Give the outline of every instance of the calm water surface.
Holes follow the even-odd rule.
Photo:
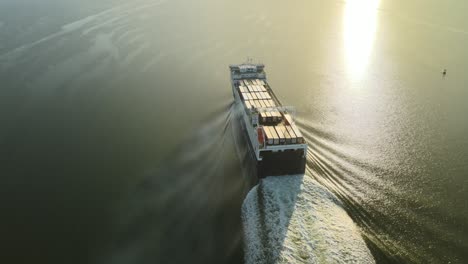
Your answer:
[[[312,177],[338,196],[357,225],[378,263],[468,263],[468,103],[468,74],[468,3],[464,1],[404,1],[372,0],[271,2],[267,1],[239,1],[228,3],[217,1],[149,0],[129,1],[53,1],[1,0],[0,6],[0,184],[2,263],[44,262],[49,263],[239,263],[243,260],[240,209],[248,184],[240,177],[243,164],[236,156],[232,132],[232,99],[227,65],[244,61],[249,56],[266,64],[270,83],[284,103],[297,107],[297,119],[310,145],[308,164]],[[447,77],[440,74],[445,67],[448,71]]]

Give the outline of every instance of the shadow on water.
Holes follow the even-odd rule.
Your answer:
[[[236,160],[233,142],[229,134],[231,123],[231,114],[229,106],[210,117],[194,134],[183,142],[168,158],[162,167],[147,174],[126,200],[124,208],[117,214],[116,234],[110,255],[105,258],[107,263],[242,263],[242,238],[240,212],[245,185],[239,178],[241,172]]]

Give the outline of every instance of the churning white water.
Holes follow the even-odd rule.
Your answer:
[[[267,177],[251,190],[245,199],[242,210],[242,217],[244,229],[245,253],[245,263],[375,263],[371,253],[367,247],[356,225],[345,211],[336,197],[318,183],[306,175]]]

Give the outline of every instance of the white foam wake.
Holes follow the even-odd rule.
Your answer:
[[[244,230],[245,257],[246,263],[376,263],[359,232],[358,228],[342,207],[336,197],[309,177],[302,175],[292,176],[268,177],[250,191],[243,204],[242,215]]]

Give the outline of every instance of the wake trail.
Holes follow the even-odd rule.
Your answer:
[[[268,177],[262,180],[249,193],[244,201],[242,208],[242,218],[244,229],[245,263],[376,263],[361,235],[358,228],[346,212],[338,199],[324,187],[307,175]]]

